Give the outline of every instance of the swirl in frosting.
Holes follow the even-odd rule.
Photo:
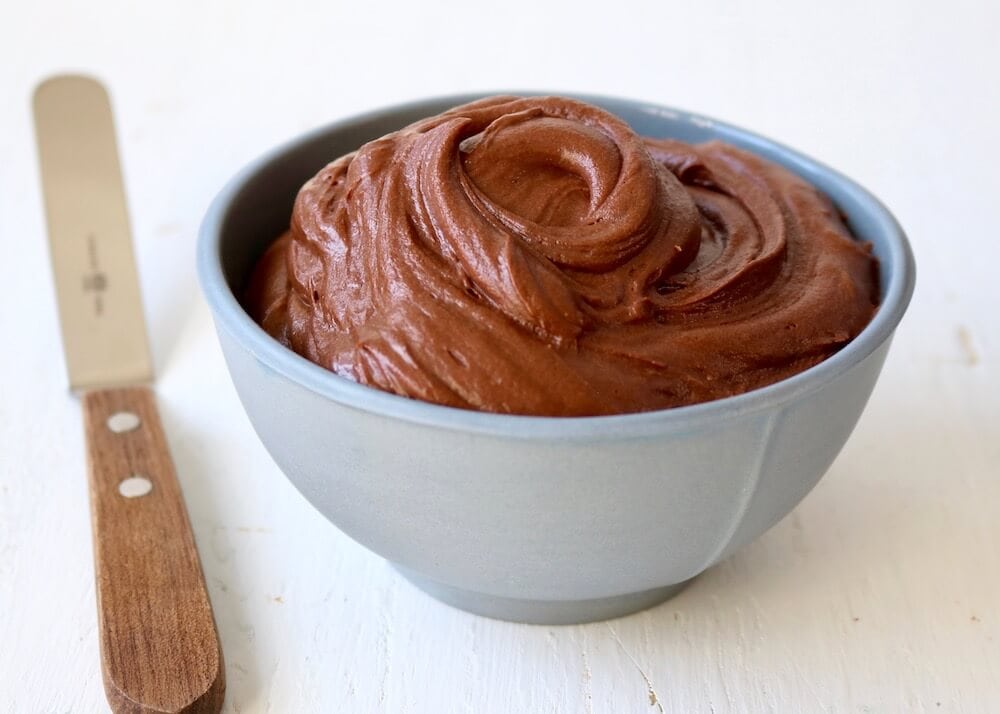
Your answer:
[[[259,260],[247,290],[246,307],[266,331],[296,352],[346,378],[393,393],[438,404],[499,413],[576,416],[637,412],[699,403],[745,392],[791,376],[829,357],[857,335],[872,318],[878,303],[877,265],[869,245],[853,239],[829,198],[781,166],[718,141],[693,146],[675,140],[641,138],[619,119],[598,107],[563,98],[494,97],[461,106],[369,143],[329,164],[303,186],[295,203],[290,227]]]

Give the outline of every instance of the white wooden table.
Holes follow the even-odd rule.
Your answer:
[[[733,0],[643,7],[625,2],[547,8],[535,0],[476,10],[468,3],[409,2],[394,10],[358,2],[61,2],[5,3],[0,11],[0,550],[0,712],[94,712],[105,710],[98,659],[79,405],[66,392],[29,113],[29,92],[40,77],[66,68],[97,73],[112,87],[165,422],[202,554],[227,661],[227,712],[1000,712],[1000,239],[995,222],[1000,208],[1000,5],[957,2],[922,9],[909,2],[797,4],[781,8]],[[519,86],[620,94],[702,111],[770,134],[843,170],[874,190],[893,209],[912,238],[919,266],[918,289],[870,406],[842,455],[815,491],[781,524],[661,607],[616,621],[573,627],[531,627],[480,619],[433,602],[327,523],[285,481],[256,439],[231,387],[193,272],[195,236],[204,207],[227,177],[262,150],[313,126],[361,110],[430,94]]]

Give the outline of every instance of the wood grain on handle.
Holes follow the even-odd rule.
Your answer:
[[[225,683],[221,649],[196,546],[152,392],[146,388],[125,388],[86,392],[82,398],[87,441],[100,644],[105,689],[114,712],[219,712],[224,698]],[[153,488],[143,495],[127,497],[118,490],[123,480],[132,477],[147,478]],[[113,423],[118,432],[107,423],[114,414],[120,414]]]

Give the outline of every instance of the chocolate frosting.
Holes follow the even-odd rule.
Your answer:
[[[804,370],[836,352],[860,332],[877,310],[877,266],[869,245],[853,239],[832,203],[812,186],[778,165],[718,141],[697,145],[637,136],[622,120],[594,106],[562,98],[493,97],[456,108],[369,143],[329,164],[300,189],[289,228],[260,259],[247,291],[246,308],[264,329],[296,352],[346,378],[393,393],[440,404],[492,412],[543,415],[591,415],[635,412],[704,402],[761,387]]]

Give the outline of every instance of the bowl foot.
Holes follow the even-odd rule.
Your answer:
[[[413,584],[434,598],[454,607],[485,617],[528,624],[551,625],[569,625],[609,619],[631,614],[658,604],[674,596],[688,584],[690,580],[668,586],[610,597],[584,600],[532,600],[500,597],[449,586],[426,578],[393,562],[393,567]]]

